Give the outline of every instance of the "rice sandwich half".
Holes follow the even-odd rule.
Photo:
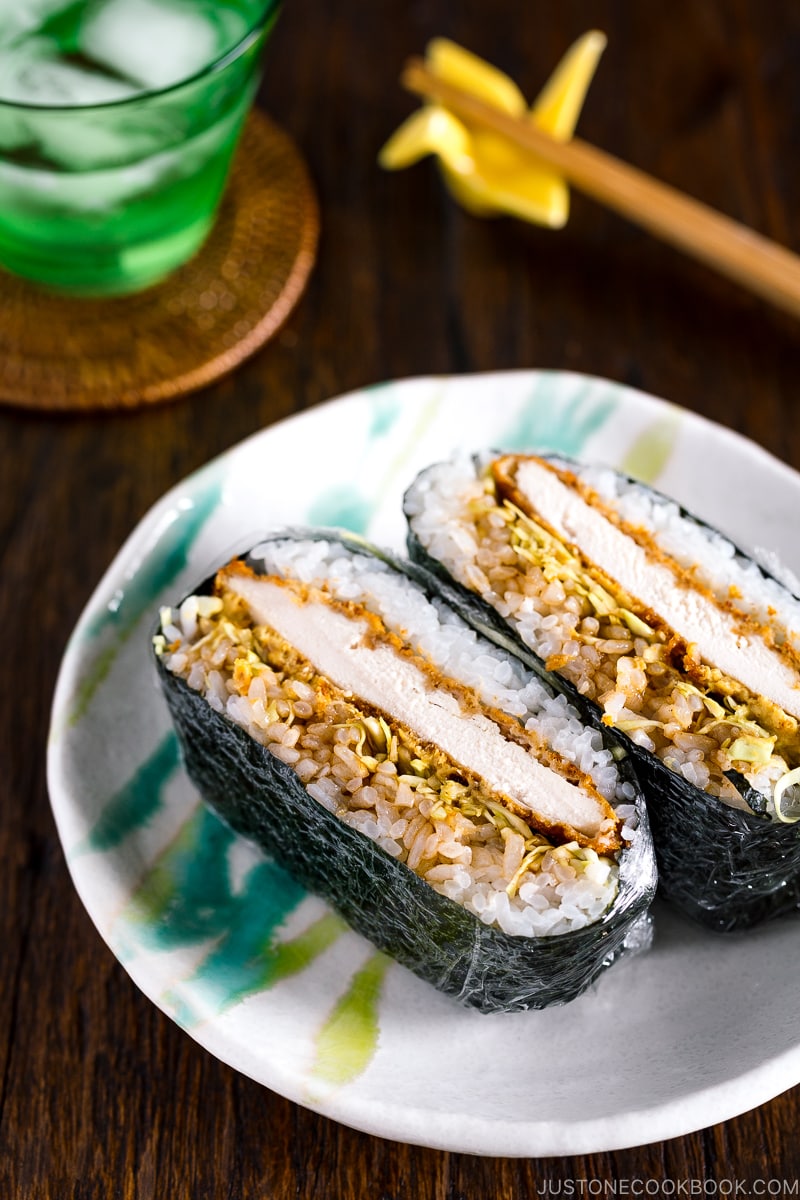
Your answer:
[[[156,650],[162,683],[181,739],[188,772],[205,798],[234,828],[257,841],[311,890],[327,898],[360,933],[446,993],[484,1011],[524,1009],[569,1001],[626,949],[639,948],[649,940],[648,908],[655,886],[654,856],[639,791],[627,761],[617,762],[609,741],[508,652],[483,639],[395,561],[348,537],[300,531],[274,535],[174,608],[164,610]]]
[[[697,919],[717,930],[736,929],[800,905],[800,837],[794,823],[800,812],[800,600],[723,536],[659,493],[608,468],[584,466],[560,457],[501,454],[479,460],[441,463],[421,473],[405,498],[411,557],[459,585],[462,611],[494,636],[506,639],[530,664],[558,676],[568,694],[594,703],[603,723],[627,737],[649,804],[663,893]]]

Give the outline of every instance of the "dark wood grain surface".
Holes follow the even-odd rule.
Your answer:
[[[800,326],[576,195],[568,228],[558,234],[508,221],[479,222],[454,207],[429,162],[394,176],[374,165],[381,143],[413,105],[395,83],[402,61],[437,33],[451,36],[503,67],[533,95],[570,41],[589,26],[604,29],[610,38],[581,123],[581,135],[800,251],[800,12],[795,0],[629,0],[491,0],[288,1],[271,46],[261,102],[298,139],[319,189],[323,231],[318,264],[303,303],[276,340],[229,379],[181,403],[132,414],[59,419],[0,410],[0,627],[5,632],[0,711],[0,1197],[4,1200],[87,1198],[373,1197],[377,1200],[521,1200],[547,1187],[580,1197],[592,1180],[617,1180],[633,1194],[679,1195],[716,1194],[731,1180],[737,1195],[798,1194],[800,1087],[726,1123],[665,1143],[577,1158],[498,1161],[405,1146],[355,1132],[315,1115],[242,1077],[200,1048],[138,991],[96,933],[71,884],[47,800],[44,765],[48,710],[64,643],[98,579],[137,520],[168,487],[243,436],[351,388],[394,376],[518,367],[559,367],[605,376],[652,391],[747,435],[800,469]],[[797,1021],[797,1011],[784,1004],[752,1020]]]

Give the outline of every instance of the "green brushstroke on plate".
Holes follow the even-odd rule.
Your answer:
[[[157,598],[187,565],[191,548],[200,531],[220,500],[222,481],[216,477],[184,507],[178,506],[174,520],[159,537],[157,546],[151,547],[145,560],[90,623],[87,632],[88,638],[94,640],[113,632],[115,641],[96,652],[76,687],[68,723],[73,726],[82,718],[98,689],[108,675],[119,651],[143,616],[152,614],[153,621],[157,614],[152,610]]]
[[[196,972],[195,978],[202,982],[204,992],[213,992],[220,1007],[253,989],[264,970],[274,934],[306,894],[303,888],[278,865],[269,860],[254,865],[245,878],[241,891],[234,895],[228,886],[227,869],[219,873],[214,914],[207,915],[207,928],[221,935],[220,940]],[[170,912],[170,941],[173,946],[183,931]],[[188,879],[187,888],[202,905],[203,901],[197,897],[196,880]],[[190,920],[184,927],[190,937],[196,932]],[[214,871],[219,866],[226,868],[227,863],[214,863]],[[186,922],[187,913],[182,910],[182,922]]]
[[[307,519],[311,525],[336,526],[360,534],[365,533],[371,514],[371,504],[355,486],[345,484],[331,487],[320,493],[308,508]]]
[[[151,819],[163,804],[166,785],[180,764],[180,758],[177,738],[170,730],[151,754],[116,793],[106,803],[100,816],[84,842],[77,847],[72,856],[89,851],[106,851],[117,846]]]
[[[366,533],[373,514],[433,419],[440,401],[438,393],[424,405],[417,420],[408,437],[382,474],[379,485],[373,494],[368,496],[356,483],[336,484],[321,492],[310,505],[306,517],[309,524],[338,526],[361,535]],[[363,465],[375,451],[374,442],[389,433],[400,411],[400,403],[392,400],[391,421],[385,416],[374,417],[360,461]],[[363,468],[355,467],[352,478],[357,479]]]
[[[187,1027],[208,1016],[209,1008],[218,1012],[307,968],[347,927],[340,917],[328,912],[304,931],[282,944],[277,933],[307,893],[278,863],[264,859],[250,868],[237,892],[231,886],[228,855],[238,836],[209,810],[200,805],[147,874],[122,915],[128,924],[127,945],[134,926],[138,943],[156,950],[173,950],[209,942],[208,951],[189,979],[163,997],[181,1024]]]
[[[219,1013],[255,993],[268,989],[281,981],[305,970],[347,929],[346,923],[334,913],[326,913],[297,936],[285,942],[276,941],[276,932],[297,902],[289,887],[277,892],[274,878],[253,880],[252,893],[264,898],[265,903],[237,918],[235,924],[181,988],[172,990],[164,996],[164,1001],[185,1028]],[[198,1000],[197,1006],[192,1006],[184,994],[185,990]]]
[[[267,986],[296,974],[307,968],[320,954],[330,946],[337,937],[348,929],[347,923],[335,913],[329,911],[295,938],[275,946],[271,962],[260,986]]]
[[[94,656],[79,682],[75,690],[72,708],[68,720],[68,724],[73,725],[77,724],[88,708],[92,698],[109,673],[118,653],[119,648],[118,644],[111,644]]]
[[[591,396],[597,389],[595,384],[586,384],[577,389],[564,406],[558,399],[563,382],[557,376],[552,379],[545,377],[540,380],[521,411],[505,432],[496,438],[498,448],[506,450],[556,450],[569,455],[579,455],[588,439],[602,427],[616,406],[616,400],[610,395],[592,400]]]
[[[315,1080],[334,1086],[341,1086],[353,1081],[367,1068],[377,1048],[379,1033],[378,1008],[384,979],[391,960],[380,952],[372,956],[354,976],[348,989],[337,1003],[320,1030],[316,1040],[316,1052],[311,1074]]]
[[[155,948],[167,949],[194,944],[211,938],[234,935],[251,949],[254,937],[266,938],[306,896],[304,889],[277,864],[269,860],[256,863],[247,874],[240,890],[235,892],[231,885],[228,854],[238,836],[204,806],[200,806],[184,825],[177,836],[152,867],[132,898],[126,916],[141,925],[141,939]],[[224,953],[219,957],[224,971],[227,959]]]
[[[370,439],[375,439],[386,436],[397,420],[401,411],[401,405],[399,400],[391,395],[380,394],[372,403],[371,420],[369,434]]]
[[[676,409],[663,414],[637,436],[627,451],[619,465],[622,471],[645,483],[651,484],[657,481],[667,464],[676,444],[680,423],[680,414]]]
[[[167,949],[194,944],[221,935],[229,924],[237,904],[231,888],[228,867],[228,852],[236,834],[203,806],[198,806],[171,843],[155,862],[132,897],[124,915],[139,926],[141,940],[155,949]]]

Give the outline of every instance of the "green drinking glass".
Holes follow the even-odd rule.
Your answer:
[[[262,46],[277,16],[279,0],[64,0],[0,0],[0,267],[45,285],[75,295],[116,295],[138,291],[161,280],[197,252],[212,227],[236,143],[259,82]]]

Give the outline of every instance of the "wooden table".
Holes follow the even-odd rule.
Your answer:
[[[323,232],[318,265],[301,306],[274,342],[227,380],[181,403],[128,414],[64,418],[0,411],[1,626],[6,632],[0,726],[0,1194],[5,1199],[370,1196],[382,1200],[521,1200],[549,1187],[578,1197],[591,1181],[658,1182],[657,1195],[714,1192],[720,1179],[740,1182],[737,1196],[797,1186],[800,1087],[739,1118],[670,1142],[573,1159],[488,1160],[395,1144],[349,1130],[276,1096],[213,1059],[145,999],[102,943],[71,885],[47,800],[43,763],[48,710],[63,644],[98,578],[141,515],[171,485],[243,436],[346,390],[393,376],[519,367],[558,367],[593,373],[642,387],[742,432],[800,468],[800,332],[798,325],[577,196],[564,232],[470,218],[453,205],[430,163],[398,175],[383,174],[374,163],[381,142],[413,106],[395,84],[401,62],[434,35],[448,34],[506,69],[533,95],[572,38],[594,25],[610,37],[581,125],[582,135],[799,251],[800,18],[793,0],[675,0],[669,5],[576,0],[466,4],[291,0],[274,35],[261,102],[292,132],[308,157],[321,199]],[[780,1009],[752,1020],[793,1021],[796,1013]]]

